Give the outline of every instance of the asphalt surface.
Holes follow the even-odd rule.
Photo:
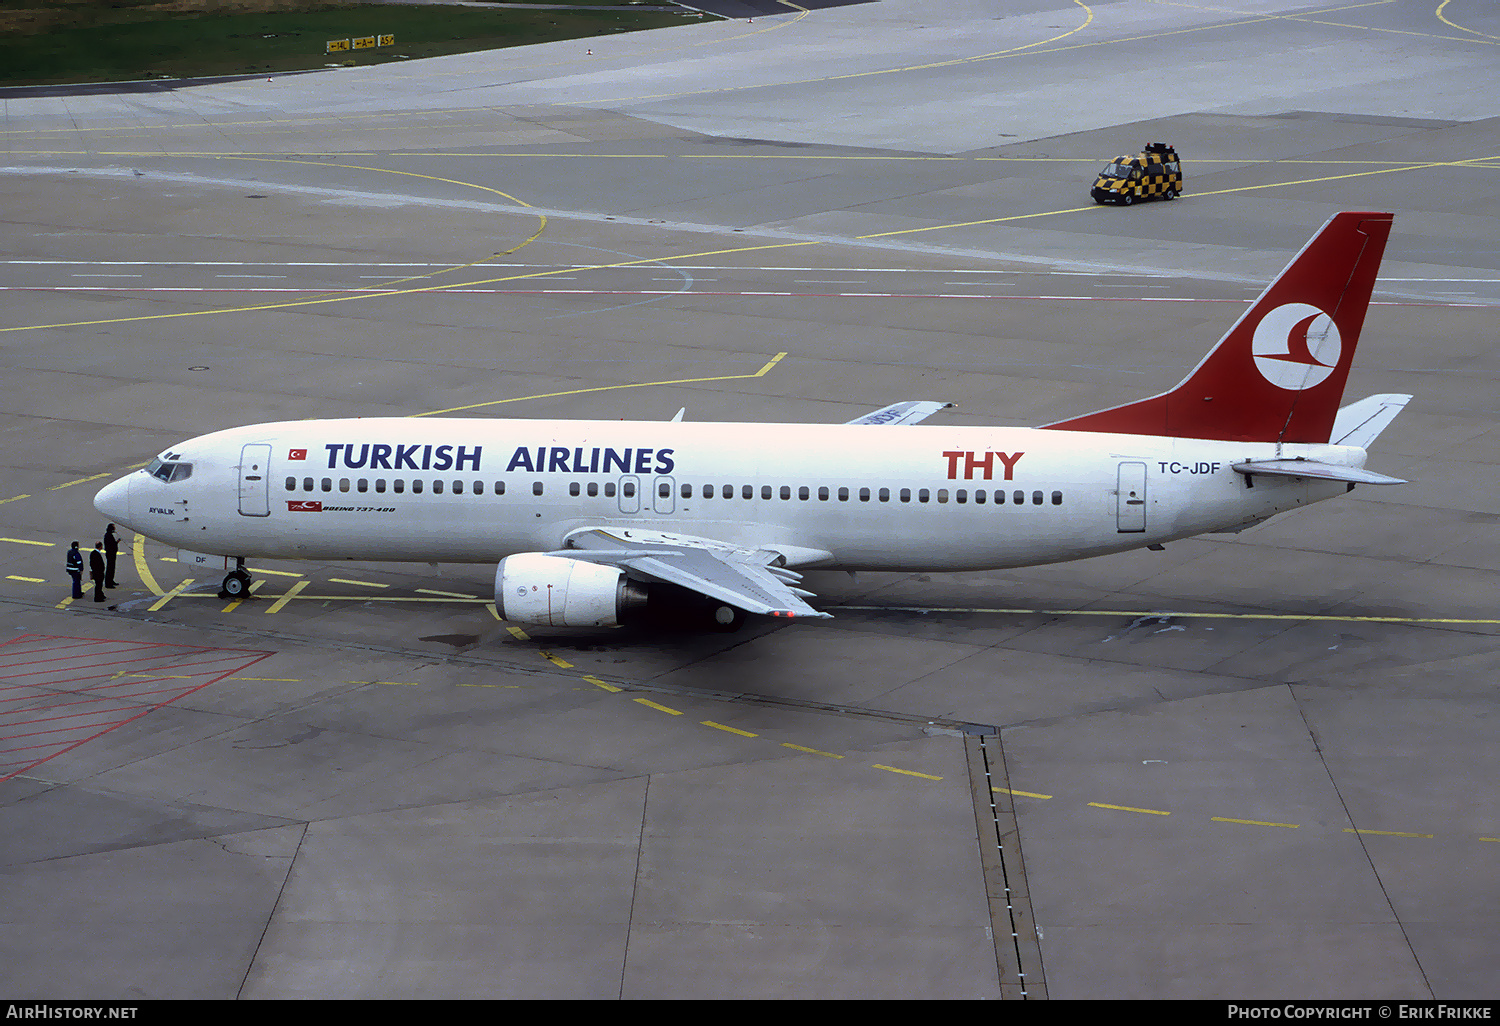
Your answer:
[[[0,220],[0,657],[0,992],[16,998],[348,997],[1491,998],[1500,975],[1497,539],[1496,306],[1500,304],[1498,14],[1478,3],[1184,5],[1182,3],[871,3],[587,41],[359,69],[141,93],[6,98]],[[835,422],[904,398],[951,400],[956,423],[1042,423],[1159,392],[1181,378],[1322,221],[1340,209],[1395,210],[1395,228],[1349,385],[1349,398],[1392,390],[1417,397],[1378,442],[1369,466],[1412,483],[1364,490],[1246,531],[1062,566],[969,575],[808,575],[832,621],[791,627],[757,621],[737,635],[511,629],[488,609],[493,567],[284,563],[259,567],[254,598],[233,604],[178,569],[174,552],[128,534],[109,602],[67,601],[66,542],[100,535],[93,490],[179,440],[230,425],[305,416],[460,415]],[[1187,192],[1178,202],[1096,209],[1086,190],[1105,160],[1160,138],[1183,154]]]

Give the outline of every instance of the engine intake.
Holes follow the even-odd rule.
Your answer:
[[[620,568],[539,553],[523,553],[506,557],[498,563],[495,580],[496,609],[504,620],[539,626],[593,627],[618,625],[644,614],[647,603],[647,589],[643,584],[629,579]]]

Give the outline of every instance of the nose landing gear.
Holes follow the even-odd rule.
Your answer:
[[[244,567],[244,557],[236,557],[236,568],[225,576],[222,582],[219,597],[223,598],[240,599],[246,598],[249,594],[252,583],[252,577]]]

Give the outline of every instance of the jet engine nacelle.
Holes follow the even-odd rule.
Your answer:
[[[539,626],[595,627],[617,625],[645,610],[647,598],[645,586],[628,578],[620,568],[540,553],[523,553],[506,557],[497,564],[495,583],[496,608],[503,620]]]

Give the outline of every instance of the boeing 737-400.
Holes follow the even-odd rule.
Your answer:
[[[1210,532],[1233,532],[1364,484],[1397,485],[1401,480],[1365,470],[1366,449],[1411,397],[1381,394],[1338,408],[1391,226],[1391,214],[1347,212],[1333,216],[1181,384],[1161,395],[1039,428],[915,425],[948,404],[908,400],[841,425],[402,418],[311,420],[235,427],[184,441],[97,493],[95,507],[113,521],[181,550],[186,560],[223,567],[223,592],[242,597],[251,584],[245,558],[494,563],[496,610],[505,620],[534,626],[612,626],[661,608],[731,630],[748,614],[827,617],[808,603],[799,569],[958,571],[1038,565],[1145,547]]]

